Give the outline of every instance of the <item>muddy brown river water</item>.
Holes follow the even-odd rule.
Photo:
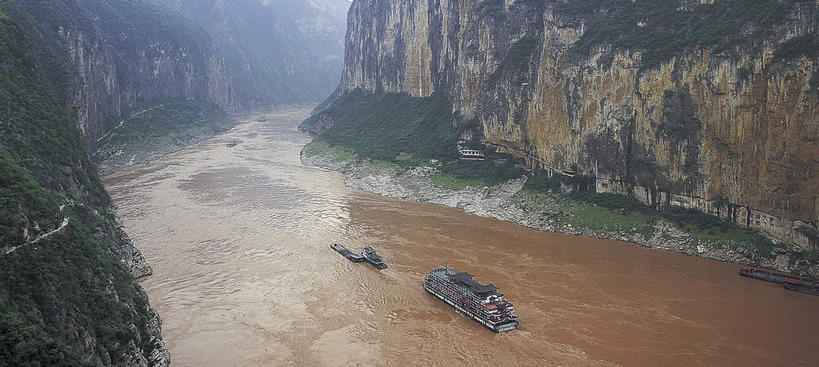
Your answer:
[[[141,282],[163,321],[163,335],[171,351],[174,366],[359,365],[382,365],[695,366],[819,366],[819,297],[789,292],[772,284],[738,277],[738,266],[611,241],[532,231],[509,223],[467,215],[453,208],[392,200],[346,188],[341,174],[300,164],[299,149],[311,139],[295,129],[308,110],[287,110],[268,114],[268,122],[257,122],[255,116],[227,133],[146,165],[122,171],[103,180],[118,206],[123,225],[153,267],[155,274]],[[474,274],[476,279],[496,284],[514,304],[522,322],[519,330],[495,335],[422,290],[422,276],[441,264]],[[350,263],[327,247],[336,241],[356,250],[371,243],[390,266],[381,272],[368,265]]]

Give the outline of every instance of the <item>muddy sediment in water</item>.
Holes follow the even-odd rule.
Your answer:
[[[620,242],[540,232],[497,220],[470,215],[453,208],[390,199],[346,188],[342,174],[300,164],[299,151],[310,138],[295,129],[308,110],[292,110],[269,114],[266,123],[252,118],[226,133],[143,166],[133,167],[104,178],[127,232],[154,268],[154,275],[141,282],[163,321],[163,334],[176,366],[271,365],[289,364],[312,365],[562,365],[566,366],[819,365],[815,342],[819,337],[819,297],[793,293],[769,283],[738,277],[736,265],[643,248]],[[441,264],[472,273],[478,280],[494,283],[514,304],[522,322],[520,330],[495,335],[422,290],[421,281],[425,274]],[[390,265],[384,270],[349,262],[327,247],[334,241],[356,250],[372,244]]]

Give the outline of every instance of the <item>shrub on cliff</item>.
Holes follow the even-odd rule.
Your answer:
[[[124,245],[104,230],[115,225],[113,217],[108,211],[110,200],[86,154],[85,143],[55,85],[60,83],[50,78],[48,60],[42,60],[35,48],[37,40],[28,38],[16,17],[0,17],[0,99],[3,103],[0,111],[0,248],[18,248],[12,252],[0,251],[0,366],[83,365],[99,360],[115,365],[126,365],[133,354],[143,352],[145,357],[155,348],[146,323],[154,315],[149,312],[147,297],[120,260],[106,250]],[[27,242],[32,238],[57,228],[65,218],[71,218],[69,225],[36,243]],[[9,15],[15,4],[0,1],[0,9]]]
[[[769,35],[776,25],[784,23],[788,19],[792,7],[801,0],[720,0],[712,4],[692,4],[682,7],[679,0],[575,0],[555,5],[555,13],[567,16],[584,18],[588,23],[587,29],[575,46],[576,51],[587,54],[602,45],[610,45],[613,49],[642,51],[642,67],[647,68],[656,66],[679,54],[681,50],[689,50],[706,46],[717,52],[725,52],[736,46],[755,45]]]
[[[438,173],[432,177],[432,182],[437,186],[446,188],[459,189],[468,186],[478,187],[485,186],[493,186],[507,181],[511,179],[520,178],[523,174],[523,169],[515,165],[511,160],[501,161],[471,161],[457,160],[443,164],[440,168]]]
[[[395,162],[417,162],[425,160],[453,158],[457,153],[457,132],[452,122],[451,106],[446,97],[440,94],[419,98],[401,94],[366,94],[359,90],[343,96],[324,111],[332,117],[333,125],[318,137],[317,141],[333,146],[342,146],[355,151],[360,157]],[[311,124],[317,115],[305,121],[303,125]],[[397,160],[400,155],[403,160]]]

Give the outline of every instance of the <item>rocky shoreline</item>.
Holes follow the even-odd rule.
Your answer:
[[[145,164],[183,149],[188,146],[201,142],[213,136],[214,135],[204,135],[202,136],[194,136],[177,139],[166,145],[160,146],[148,147],[134,151],[118,150],[112,153],[109,157],[97,162],[98,170],[101,175],[108,175],[124,168]]]
[[[810,264],[805,261],[792,261],[791,257],[803,250],[795,245],[777,248],[768,256],[760,256],[754,249],[737,244],[726,245],[699,240],[665,220],[655,220],[648,230],[627,232],[600,230],[595,230],[558,223],[552,220],[553,214],[561,211],[557,197],[546,194],[525,194],[521,192],[526,178],[515,179],[493,187],[467,187],[459,190],[445,189],[433,185],[430,178],[437,170],[433,167],[417,167],[407,170],[400,170],[397,166],[374,164],[370,161],[338,156],[331,152],[323,152],[315,155],[307,154],[302,150],[302,163],[343,173],[348,187],[391,198],[429,203],[457,208],[467,213],[506,221],[541,231],[563,233],[587,237],[624,241],[645,247],[671,251],[721,261],[766,268],[815,278],[819,277],[819,264]]]
[[[149,316],[142,332],[142,338],[148,341],[144,344],[152,346],[149,353],[131,341],[125,347],[128,362],[127,366],[145,366],[166,367],[170,365],[171,361],[170,351],[162,338],[162,320],[148,300],[144,311]],[[106,249],[110,253],[120,260],[129,272],[137,281],[153,274],[153,269],[139,250],[134,245],[131,239],[120,226],[116,225],[120,220],[116,219],[108,223],[110,226],[107,231],[103,228],[96,228],[95,237]],[[108,212],[116,213],[115,207],[111,206]],[[128,328],[138,330],[136,325],[132,324]],[[140,292],[147,299],[147,294],[140,288]]]
[[[99,174],[103,176],[112,174],[121,169],[133,166],[142,165],[179,151],[187,147],[209,139],[235,127],[238,123],[236,119],[232,118],[220,122],[203,131],[183,133],[166,142],[150,142],[136,147],[112,147],[106,146],[98,148],[91,156],[97,165]]]

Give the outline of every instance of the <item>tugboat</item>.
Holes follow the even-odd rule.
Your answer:
[[[333,244],[329,247],[337,252],[349,260],[349,261],[357,263],[366,261],[362,255],[354,253],[346,248],[345,246],[338,244]]]
[[[363,256],[366,260],[370,264],[378,269],[386,269],[387,265],[383,261],[382,259],[371,246],[365,246],[364,249]]]
[[[794,276],[770,271],[753,267],[745,266],[740,269],[739,274],[743,276],[779,284],[783,286],[786,289],[808,294],[819,296],[819,281],[812,279],[801,278]]]
[[[453,307],[457,310],[469,316],[489,329],[497,333],[516,329],[519,325],[518,316],[514,311],[514,307],[493,284],[483,284],[474,280],[470,274],[445,268],[437,268],[424,278],[423,285],[425,290]]]

